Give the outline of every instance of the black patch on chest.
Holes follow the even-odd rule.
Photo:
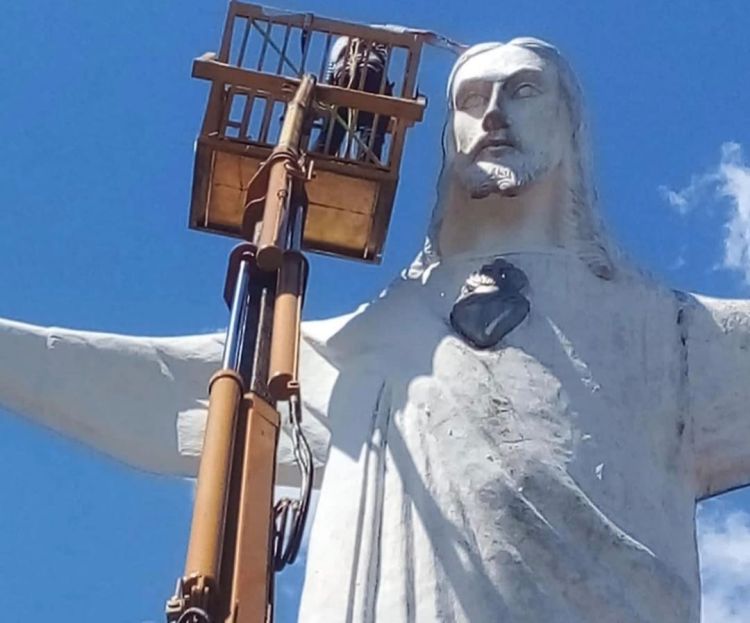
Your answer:
[[[450,316],[450,322],[455,331],[474,347],[481,349],[491,348],[521,323],[530,311],[530,303],[522,292],[528,285],[528,279],[523,271],[505,260],[497,259],[491,264],[484,265],[480,270],[469,277],[453,307]]]

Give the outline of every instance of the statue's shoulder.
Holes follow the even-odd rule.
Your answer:
[[[602,281],[606,288],[619,291],[621,295],[643,301],[649,300],[658,306],[666,306],[676,314],[681,309],[686,308],[693,304],[692,295],[672,288],[659,277],[647,269],[625,256],[620,256],[615,271],[611,279]]]
[[[363,304],[353,311],[344,314],[321,319],[303,321],[301,329],[302,335],[305,344],[321,354],[332,352],[338,347],[341,336],[347,333],[350,326],[355,320],[365,314],[369,304]]]
[[[724,335],[750,335],[750,299],[727,299],[712,297],[694,293],[678,293],[687,311],[690,315],[692,324],[696,331],[709,332]]]
[[[351,312],[323,319],[302,322],[303,345],[329,361],[335,362],[345,360],[350,363],[353,359],[367,356],[386,347],[390,340],[398,335],[399,327],[404,328],[414,322],[414,317],[419,314],[421,285],[402,276],[396,279],[372,300],[359,306]]]

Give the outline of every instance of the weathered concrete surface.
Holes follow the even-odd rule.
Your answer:
[[[622,265],[613,280],[598,279],[574,254],[539,252],[505,256],[529,276],[530,315],[493,350],[473,349],[455,335],[447,322],[453,297],[476,265],[476,259],[452,258],[434,267],[424,281],[410,278],[399,283],[327,342],[337,358],[346,361],[333,392],[329,414],[333,442],[311,544],[301,621],[413,621],[698,622],[700,591],[694,529],[695,499],[750,481],[750,390],[742,379],[750,378],[748,303],[700,299],[675,293]],[[377,330],[395,316],[419,331],[406,348],[403,335],[387,335]]]

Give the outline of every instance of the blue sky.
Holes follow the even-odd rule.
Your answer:
[[[136,334],[175,335],[217,330],[227,322],[221,295],[229,240],[186,230],[194,142],[206,98],[206,84],[189,79],[191,58],[217,48],[226,5],[225,0],[103,2],[90,0],[8,2],[0,24],[3,58],[0,70],[0,316],[39,324]],[[324,0],[295,0],[277,5],[370,23],[390,22],[429,28],[468,43],[530,35],[548,39],[560,47],[577,70],[587,96],[604,217],[613,236],[633,259],[674,287],[719,296],[750,297],[750,258],[747,253],[750,209],[750,141],[748,76],[750,4],[742,0],[673,2],[649,0],[492,3],[477,0],[341,3]],[[4,617],[6,621],[123,622],[161,621],[163,602],[182,567],[191,507],[191,483],[136,472],[8,414],[0,414],[0,458],[7,477],[0,479],[0,574],[5,590]],[[306,317],[315,318],[341,313],[376,294],[416,254],[435,196],[444,85],[453,60],[447,52],[427,50],[419,87],[430,99],[426,121],[411,132],[384,264],[376,268],[317,257],[313,262]],[[737,623],[742,602],[750,603],[750,493],[740,491],[705,505],[701,512],[707,599],[707,623]],[[283,595],[296,593],[294,576],[282,582]],[[292,621],[293,597],[278,620]]]

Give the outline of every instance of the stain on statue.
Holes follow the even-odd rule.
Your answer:
[[[528,279],[522,271],[503,259],[496,259],[493,263],[482,266],[480,270],[471,275],[461,289],[461,293],[451,312],[450,319],[454,329],[475,347],[485,349],[494,346],[527,316],[530,306],[529,301],[521,294],[528,284]]]
[[[304,324],[302,364],[308,434],[325,471],[309,552],[300,621],[363,623],[699,623],[700,593],[694,522],[695,501],[750,482],[750,350],[750,302],[712,299],[670,291],[629,265],[612,247],[600,223],[579,86],[568,65],[553,46],[532,38],[473,46],[458,59],[448,86],[449,114],[443,139],[446,156],[425,247],[408,271],[377,300],[348,316]],[[167,473],[193,473],[201,443],[206,408],[196,390],[219,362],[221,343],[216,335],[162,340],[93,334],[0,323],[0,346],[28,354],[0,373],[0,403],[141,467]],[[113,393],[131,391],[152,411],[112,406],[105,380],[89,376],[120,371]],[[71,366],[85,369],[97,393],[75,391],[82,376],[70,374]],[[280,452],[281,479],[291,461],[288,444]]]

